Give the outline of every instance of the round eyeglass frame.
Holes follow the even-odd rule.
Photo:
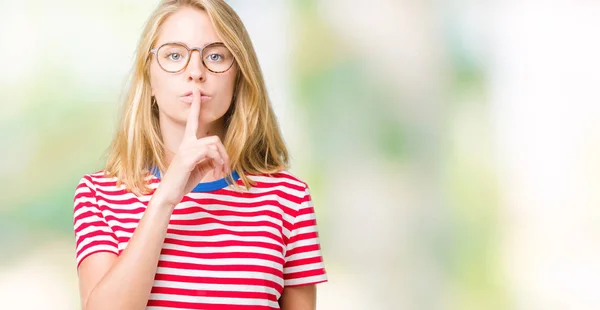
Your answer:
[[[223,42],[217,42],[209,43],[203,47],[199,47],[189,48],[186,44],[179,42],[168,42],[163,44],[156,48],[150,50],[150,52],[156,56],[157,62],[163,71],[170,73],[178,73],[186,69],[188,65],[191,58],[191,55],[194,50],[198,51],[201,57],[201,61],[204,67],[211,72],[216,73],[222,73],[226,72],[231,69],[231,68],[235,62],[235,57],[231,57],[234,58],[228,68],[222,71],[216,71],[209,69],[204,60],[203,54],[203,50],[209,47],[217,45],[221,45],[226,47]],[[158,59],[158,55],[157,53],[163,46],[167,45],[171,45],[176,44],[184,47],[188,52],[188,56],[185,65],[179,70],[175,71],[171,71],[167,70],[163,67]]]

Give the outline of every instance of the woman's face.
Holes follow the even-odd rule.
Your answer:
[[[237,69],[235,63],[226,71],[222,73],[216,73],[209,71],[202,63],[201,56],[198,51],[192,51],[186,68],[176,73],[171,73],[162,69],[156,58],[161,58],[161,64],[174,63],[184,58],[173,49],[167,50],[166,48],[158,51],[153,55],[150,70],[150,81],[153,95],[156,99],[159,109],[161,118],[167,118],[172,122],[185,125],[191,102],[191,93],[194,88],[199,89],[202,95],[199,125],[206,125],[222,118],[229,108],[231,103]],[[213,27],[206,12],[192,8],[183,8],[166,19],[161,29],[154,50],[165,43],[178,42],[185,44],[190,48],[201,48],[209,44],[221,41]],[[216,53],[208,55],[205,51],[205,63],[222,61]]]

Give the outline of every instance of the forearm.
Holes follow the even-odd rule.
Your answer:
[[[144,309],[148,301],[160,255],[173,207],[164,205],[156,200],[151,200],[131,238],[126,248],[114,264],[91,292],[85,303],[84,310],[127,309]]]

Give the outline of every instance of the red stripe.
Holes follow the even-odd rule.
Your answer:
[[[322,275],[324,272],[323,268],[320,268],[316,269],[298,272],[286,274],[284,276],[285,280],[297,279],[301,278],[305,278]]]
[[[245,298],[262,299],[274,301],[276,302],[277,300],[276,296],[272,294],[261,292],[228,291],[223,290],[219,291],[215,290],[197,290],[177,288],[159,287],[153,287],[150,293],[161,294],[186,295],[187,296],[206,296],[215,297],[232,298],[230,297],[239,298]]]
[[[91,192],[83,191],[79,191],[78,193],[77,191],[74,197],[74,201],[83,198],[95,198],[94,194]]]
[[[180,302],[174,301],[154,300],[150,300],[147,305],[149,307],[168,307],[184,309],[190,309],[197,310],[195,309],[210,310],[230,310],[234,309],[239,310],[249,310],[278,309],[274,308],[265,306],[241,305],[225,305],[202,303],[198,303]]]
[[[317,239],[318,241],[318,236],[317,232],[311,232],[309,233],[305,233],[296,235],[291,238],[290,239],[287,244],[292,244],[296,242],[306,240]]]
[[[304,258],[286,262],[283,268],[287,268],[300,266],[318,263],[322,263],[322,259],[319,255],[314,257]]]
[[[320,249],[318,244],[314,244],[310,245],[297,247],[287,252],[286,251],[286,256],[289,256],[297,254],[306,253],[313,251],[321,250]]]
[[[297,185],[282,181],[278,181],[276,182],[255,182],[254,188],[270,188],[278,186],[285,187],[299,191],[304,192],[306,187]]]
[[[103,227],[103,228],[107,227],[107,225],[104,221],[98,220],[94,220],[96,221],[88,222],[84,222],[80,224],[77,228],[75,232],[79,234],[85,229],[89,227]],[[98,231],[94,231],[94,233],[99,233],[103,235],[109,235],[113,236],[115,235],[108,232],[97,230]],[[98,217],[94,218],[95,219]]]
[[[258,228],[265,227],[269,227],[273,228],[277,230],[281,230],[281,227],[278,225],[269,221],[264,220],[258,221],[235,221],[223,220],[215,218],[207,217],[201,217],[203,218],[187,219],[171,219],[169,223],[172,225],[193,226],[213,224],[221,224],[234,227],[244,227],[248,228],[253,227]]]

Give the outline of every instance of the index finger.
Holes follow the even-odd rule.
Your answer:
[[[201,104],[201,97],[198,89],[194,88],[192,92],[192,102],[190,107],[190,111],[188,117],[185,130],[186,136],[191,136],[196,138],[197,130],[198,129],[199,115]]]

